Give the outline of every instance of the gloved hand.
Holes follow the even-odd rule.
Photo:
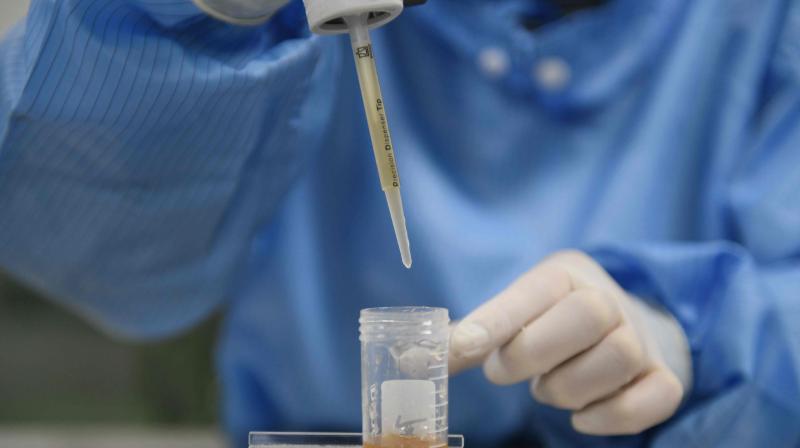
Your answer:
[[[553,255],[522,276],[495,297],[481,306],[454,327],[451,334],[450,373],[482,363],[488,380],[498,384],[509,384],[530,380],[532,397],[543,403],[572,411],[572,425],[577,431],[598,435],[631,434],[638,433],[667,419],[675,412],[689,387],[691,378],[691,360],[685,334],[673,317],[666,312],[629,295],[590,257],[580,252],[568,251]]]
[[[240,25],[256,25],[264,22],[270,18],[276,11],[288,3],[289,0],[193,0],[196,5],[202,10],[214,17],[227,22]]]

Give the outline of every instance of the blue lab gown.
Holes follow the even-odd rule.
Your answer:
[[[781,0],[617,0],[528,32],[519,23],[524,15],[542,13],[537,0],[433,0],[374,33],[375,48],[399,165],[414,260],[411,271],[402,266],[375,168],[348,42],[345,37],[308,37],[299,1],[259,28],[233,27],[203,16],[188,0],[34,0],[28,18],[4,39],[0,50],[0,259],[2,268],[116,335],[153,339],[180,332],[221,307],[227,312],[217,352],[226,426],[239,442],[249,429],[360,429],[358,310],[368,306],[422,304],[448,307],[453,318],[462,317],[552,251],[572,247],[589,251],[629,292],[665,305],[679,320],[690,340],[695,380],[690,394],[674,418],[636,437],[580,436],[569,427],[568,414],[532,402],[525,385],[496,388],[476,371],[451,379],[451,431],[467,433],[472,446],[489,446],[511,434],[531,434],[551,446],[796,446],[800,431],[800,3]]]

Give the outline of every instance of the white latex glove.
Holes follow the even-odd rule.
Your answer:
[[[598,435],[636,434],[665,420],[676,411],[691,382],[691,359],[685,334],[680,326],[671,315],[627,294],[594,260],[580,252],[568,251],[554,254],[522,276],[498,295],[478,308],[454,327],[451,336],[450,364],[452,373],[484,362],[484,374],[495,384],[510,384],[530,380],[532,396],[540,402],[572,411],[572,424],[577,431]]]
[[[286,4],[290,0],[193,0],[196,5],[202,10],[208,14],[216,18],[233,24],[242,25],[257,25],[263,23],[271,17],[275,12]]]

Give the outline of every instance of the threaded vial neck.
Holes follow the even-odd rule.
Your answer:
[[[361,310],[359,321],[360,325],[360,341],[379,340],[401,337],[412,337],[416,335],[431,336],[437,338],[442,337],[442,333],[448,331],[449,319],[448,310],[444,308],[426,307],[380,307]]]

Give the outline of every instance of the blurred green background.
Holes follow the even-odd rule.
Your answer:
[[[86,423],[165,424],[207,426],[215,423],[217,414],[217,389],[213,372],[213,346],[219,318],[214,317],[184,335],[156,343],[138,344],[114,340],[91,327],[78,317],[40,297],[0,272],[0,420],[0,424],[27,423]]]

